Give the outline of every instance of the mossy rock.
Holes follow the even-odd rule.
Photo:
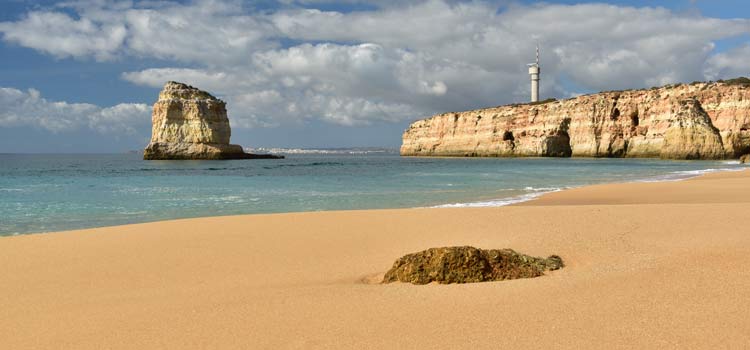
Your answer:
[[[555,255],[545,258],[534,257],[518,253],[510,249],[500,249],[484,250],[468,246],[455,247],[431,248],[417,253],[409,254],[398,259],[390,270],[384,275],[383,283],[389,283],[398,281],[416,284],[424,284],[435,282],[442,284],[484,282],[523,278],[531,278],[541,276],[548,270],[557,270],[564,266],[561,258]]]

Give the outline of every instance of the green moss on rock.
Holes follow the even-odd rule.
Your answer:
[[[536,277],[544,275],[545,271],[561,269],[564,265],[560,256],[553,255],[547,258],[541,258],[520,254],[510,249],[500,249],[484,250],[468,246],[456,247],[431,248],[417,253],[409,254],[398,259],[390,270],[384,275],[383,283],[389,283],[398,281],[416,284],[424,284],[435,282],[443,284],[456,283],[470,283]]]

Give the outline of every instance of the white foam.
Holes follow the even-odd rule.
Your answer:
[[[28,190],[17,188],[0,188],[0,191],[5,192],[25,192]]]
[[[561,191],[572,187],[561,188],[551,187],[538,187],[526,186],[523,190],[535,192],[513,197],[493,200],[462,203],[441,204],[430,208],[461,208],[484,207],[499,207],[529,201],[548,193]],[[654,182],[679,181],[700,176],[705,174],[726,171],[741,171],[746,168],[741,167],[731,168],[713,168],[697,170],[691,170],[679,171],[646,179],[635,180],[632,182]],[[740,164],[738,163],[730,163],[728,162],[724,164]]]
[[[529,201],[548,193],[561,191],[561,188],[549,188],[546,190],[521,195],[508,198],[492,200],[463,203],[456,203],[433,206],[432,208],[466,208],[489,207],[499,207]]]
[[[524,188],[524,190],[529,191],[555,191],[560,190],[560,188],[554,187],[536,187],[528,186]]]
[[[121,211],[123,212],[119,212],[119,214],[126,215],[141,215],[149,213],[146,211]]]
[[[718,172],[729,171],[741,171],[745,168],[711,168],[707,169],[695,170],[678,171],[663,175],[652,178],[644,179],[635,182],[652,182],[675,181],[679,181],[700,176],[706,174]]]

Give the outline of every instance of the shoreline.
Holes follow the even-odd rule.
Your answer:
[[[750,307],[750,274],[744,266],[750,251],[750,237],[743,220],[750,207],[750,171],[716,173],[674,182],[602,184],[553,193],[523,204],[491,208],[399,209],[247,215],[187,219],[70,231],[63,234],[21,235],[0,240],[0,301],[0,340],[8,348],[364,348],[495,348],[499,346],[567,348],[693,348],[742,347],[750,342],[750,323],[745,314]],[[540,278],[459,285],[374,284],[399,256],[429,247],[467,245],[483,248],[509,248],[534,256],[560,255],[567,266]]]
[[[143,224],[166,222],[170,221],[226,217],[264,215],[271,215],[304,213],[361,211],[384,210],[434,209],[447,208],[494,208],[506,206],[518,205],[535,200],[552,193],[561,192],[584,187],[617,184],[642,183],[654,183],[678,181],[683,181],[715,173],[750,171],[750,167],[739,167],[722,169],[712,168],[688,171],[678,171],[661,175],[653,176],[651,178],[635,179],[622,182],[607,182],[557,188],[540,188],[539,191],[503,198],[440,204],[428,206],[382,208],[319,210],[281,212],[257,213],[244,213],[221,215],[198,216],[155,220],[151,221],[142,221],[115,225],[97,226],[61,230],[0,234],[0,238],[45,234],[52,234],[75,231]],[[533,191],[536,189],[527,187],[523,190]],[[737,165],[740,163],[728,163],[724,163],[728,165]]]
[[[606,182],[595,184],[588,184],[568,187],[543,189],[540,191],[512,197],[482,201],[455,203],[438,205],[424,208],[487,208],[519,205],[540,199],[549,194],[594,186],[600,186],[626,184],[649,183],[674,182],[685,181],[712,174],[728,172],[741,172],[750,170],[750,166],[745,168],[729,169],[717,169],[713,168],[686,172],[680,171],[663,175],[656,176],[656,178],[635,179],[635,180],[620,182]],[[684,177],[670,177],[670,175],[678,175],[676,174],[684,175]]]

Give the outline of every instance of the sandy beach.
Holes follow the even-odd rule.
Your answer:
[[[750,208],[750,171],[717,173],[677,182],[598,185],[553,193],[520,205],[492,208],[418,209],[299,213],[202,218],[0,238],[0,349],[47,349],[324,348],[358,349],[451,348],[494,349],[503,347],[568,349],[637,348],[746,348],[750,342],[750,271],[746,265],[750,251],[750,229],[745,221]],[[540,278],[464,285],[374,284],[399,256],[428,248],[451,245],[471,245],[482,248],[509,248],[536,256],[560,255],[568,266]]]

